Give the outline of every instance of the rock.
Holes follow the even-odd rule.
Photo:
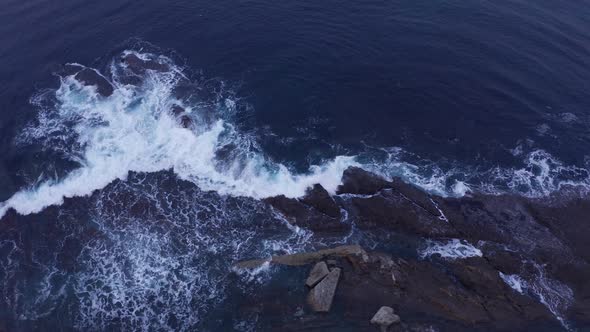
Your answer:
[[[179,119],[180,125],[184,128],[189,128],[191,127],[193,122],[191,118],[187,115],[181,115]]]
[[[385,188],[391,188],[392,184],[379,176],[357,167],[349,167],[344,172],[342,178],[342,183],[337,190],[337,194],[343,194],[347,193],[349,194],[372,195]]]
[[[146,60],[139,57],[136,54],[130,53],[123,56],[121,60],[123,62],[134,72],[138,74],[145,72],[145,70],[152,70],[161,72],[165,72],[170,70],[169,65],[163,64],[151,59]]]
[[[380,326],[382,331],[386,331],[389,326],[400,321],[400,317],[394,313],[393,308],[386,306],[382,306],[373,317],[370,322],[373,324]]]
[[[367,197],[353,197],[349,199],[350,204],[354,209],[351,213],[354,217],[356,226],[365,230],[375,230],[379,229],[382,231],[388,230],[406,234],[424,236],[431,238],[442,237],[455,237],[459,236],[452,224],[439,219],[438,213],[434,214],[406,196],[394,190],[382,190],[380,194]]]
[[[328,203],[325,198],[321,199],[318,197],[323,195],[319,193],[315,196],[303,200],[288,198],[282,195],[268,198],[263,200],[284,215],[289,222],[298,226],[326,235],[343,235],[349,232],[351,227],[349,223],[341,223],[338,211],[338,217],[333,217],[328,214],[324,213],[325,212],[335,215],[333,211],[334,207],[328,207],[333,203],[335,205],[331,197],[327,197],[332,203]]]
[[[315,184],[313,187],[307,190],[306,194],[300,201],[305,204],[312,207],[318,211],[330,217],[340,219],[341,217],[340,207],[336,203],[327,191],[319,184]]]
[[[312,269],[306,281],[306,285],[309,287],[313,287],[322,280],[325,276],[329,274],[330,272],[326,263],[322,261],[317,263],[316,264]]]
[[[84,68],[76,74],[74,78],[80,82],[84,85],[91,86],[96,86],[97,91],[101,96],[106,97],[112,95],[114,89],[110,82],[103,76],[96,71],[92,69],[88,68]]]
[[[348,245],[316,251],[315,252],[301,253],[279,256],[273,256],[270,260],[266,259],[261,259],[237,262],[233,267],[250,269],[259,267],[268,261],[272,264],[278,264],[292,266],[300,266],[316,262],[324,259],[328,257],[341,257],[354,256],[363,260],[367,260],[367,254],[363,248],[357,245]]]
[[[182,107],[176,104],[174,104],[171,108],[171,113],[176,116],[178,116],[185,112],[185,109]]]
[[[331,307],[338,283],[340,277],[341,269],[339,268],[334,268],[327,276],[312,289],[308,295],[308,303],[314,311],[319,312],[329,312]]]

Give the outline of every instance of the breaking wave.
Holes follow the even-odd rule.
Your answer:
[[[471,192],[492,193],[515,192],[532,197],[546,196],[566,186],[590,188],[590,175],[587,168],[565,165],[546,151],[538,149],[525,153],[518,147],[512,153],[523,160],[523,167],[480,169],[454,165],[443,167],[437,163],[420,158],[400,148],[370,148],[350,156],[339,156],[310,167],[307,172],[299,173],[280,163],[275,162],[262,151],[255,136],[240,130],[234,120],[238,105],[236,98],[222,89],[211,89],[203,82],[191,79],[187,69],[178,65],[169,57],[153,53],[126,50],[111,59],[103,72],[77,64],[68,65],[87,70],[112,87],[112,93],[105,97],[100,85],[82,84],[76,73],[61,73],[59,89],[40,92],[31,100],[39,109],[38,122],[26,128],[17,140],[19,144],[37,143],[80,166],[62,177],[41,180],[31,187],[20,190],[0,205],[0,218],[11,208],[22,214],[36,213],[49,206],[62,204],[64,198],[89,195],[118,179],[125,180],[130,172],[152,172],[171,170],[181,179],[191,181],[205,191],[215,191],[222,195],[243,196],[258,199],[278,195],[297,197],[303,195],[309,186],[319,182],[332,194],[339,185],[343,171],[350,166],[360,166],[389,178],[397,176],[432,193],[444,196],[462,196]],[[134,62],[120,61],[130,55]]]
[[[111,61],[108,74],[114,87],[112,95],[105,97],[100,95],[95,86],[84,86],[72,74],[60,77],[60,87],[53,93],[44,93],[33,99],[40,108],[39,124],[26,129],[21,141],[41,140],[47,148],[56,150],[81,166],[60,179],[42,182],[36,187],[19,191],[0,206],[0,217],[11,207],[21,214],[37,213],[47,206],[62,204],[64,198],[88,195],[118,179],[124,180],[130,172],[154,172],[171,169],[182,179],[196,183],[202,190],[211,190],[223,194],[261,198],[283,194],[289,197],[301,196],[309,186],[319,183],[333,193],[345,168],[357,164],[352,157],[342,156],[310,168],[306,174],[295,174],[282,164],[271,161],[260,150],[254,138],[242,133],[227,119],[235,106],[235,100],[218,96],[213,100],[190,100],[179,96],[177,92],[180,88],[200,89],[199,85],[186,79],[182,69],[174,64],[169,58],[148,53],[125,51],[122,56],[132,54],[140,59],[165,65],[167,69],[162,71],[145,69],[136,84],[129,84],[131,78],[137,78],[137,71],[116,58]],[[176,112],[182,112],[180,121]]]

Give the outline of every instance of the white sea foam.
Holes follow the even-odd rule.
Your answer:
[[[109,77],[115,89],[110,97],[100,97],[94,87],[83,86],[71,76],[62,77],[59,89],[42,91],[31,100],[39,109],[37,124],[27,127],[18,140],[21,144],[35,141],[80,165],[64,177],[40,181],[31,187],[22,189],[0,205],[0,219],[11,207],[21,214],[36,213],[49,206],[62,204],[64,198],[89,195],[118,179],[125,180],[130,171],[141,172],[153,172],[171,169],[181,178],[193,182],[203,189],[216,191],[220,194],[261,198],[283,194],[288,197],[302,196],[309,186],[319,182],[330,192],[334,192],[341,180],[342,173],[348,166],[359,166],[388,178],[399,177],[433,194],[459,197],[474,191],[495,194],[514,191],[533,198],[548,195],[566,185],[590,188],[590,172],[586,168],[567,166],[544,150],[534,150],[526,154],[521,146],[515,156],[524,157],[524,168],[496,168],[485,170],[453,166],[444,168],[436,163],[411,155],[412,162],[406,160],[409,153],[400,148],[377,148],[385,157],[376,158],[363,152],[356,156],[339,156],[311,167],[305,173],[296,173],[285,165],[271,161],[257,145],[256,139],[238,130],[230,115],[236,112],[236,100],[225,96],[218,100],[197,100],[193,97],[182,99],[174,93],[179,86],[195,86],[197,90],[203,88],[196,82],[190,82],[182,69],[165,56],[126,51],[122,54],[135,53],[140,59],[157,61],[168,65],[170,70],[165,72],[149,71],[138,76],[117,59],[113,60],[105,77]],[[174,104],[182,106],[194,124],[189,128],[183,128],[170,110]],[[139,85],[126,84],[125,77],[139,78]]]
[[[460,259],[472,257],[482,257],[482,251],[464,240],[456,239],[452,239],[446,242],[430,241],[428,242],[426,247],[419,253],[422,258],[425,258],[434,255],[439,255],[444,258],[449,259]]]
[[[528,294],[538,299],[556,318],[566,329],[571,330],[566,318],[566,312],[573,301],[573,291],[566,285],[558,281],[547,277],[544,267],[534,262],[528,262],[533,265],[532,273],[528,273],[524,276],[518,275],[507,275],[501,272],[498,273],[505,283],[520,294]]]
[[[55,92],[57,108],[42,108],[38,126],[30,128],[29,136],[38,137],[51,136],[56,125],[66,129],[65,122],[70,125],[62,144],[70,144],[75,137],[75,144],[63,147],[68,153],[70,158],[80,163],[80,167],[70,172],[64,179],[43,182],[34,188],[25,189],[18,192],[0,206],[0,217],[11,207],[21,214],[37,213],[47,206],[61,204],[64,198],[89,195],[95,190],[103,188],[116,179],[124,180],[130,171],[149,172],[171,169],[181,178],[193,182],[205,190],[214,190],[222,194],[260,198],[282,194],[288,197],[302,196],[309,186],[320,182],[329,192],[334,192],[341,179],[342,172],[351,165],[358,165],[353,157],[341,156],[317,166],[312,166],[306,174],[294,174],[284,165],[272,162],[263,154],[251,148],[257,143],[237,130],[221,116],[209,123],[202,120],[199,108],[193,107],[191,114],[194,125],[191,129],[183,128],[169,111],[174,104],[184,104],[173,95],[174,88],[185,77],[177,66],[170,72],[148,72],[139,86],[127,85],[118,82],[117,73],[126,70],[114,64],[112,72],[115,89],[113,95],[105,98],[97,95],[95,88],[83,86],[72,77],[62,77],[60,88]],[[222,160],[216,155],[219,150],[229,146],[233,149],[231,158]],[[222,107],[216,110],[221,113],[234,104],[234,100],[225,100]]]
[[[524,295],[524,290],[526,287],[526,281],[521,277],[518,275],[508,275],[501,272],[499,272],[499,274],[503,281],[513,289],[519,293]]]

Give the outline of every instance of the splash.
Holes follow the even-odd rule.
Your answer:
[[[452,239],[446,242],[441,242],[429,241],[425,249],[424,249],[419,253],[422,258],[424,258],[435,255],[440,255],[442,258],[454,260],[455,259],[460,259],[472,257],[482,257],[482,251],[469,243],[463,240],[456,239]]]
[[[350,166],[359,166],[388,178],[399,177],[435,195],[459,197],[475,192],[490,194],[516,193],[531,197],[544,197],[567,186],[590,189],[590,172],[585,168],[565,165],[546,151],[538,149],[526,153],[521,145],[513,150],[515,157],[523,158],[523,167],[480,169],[437,162],[422,158],[400,148],[368,148],[353,155],[342,155],[318,162],[303,173],[294,171],[285,165],[274,161],[264,153],[255,136],[241,130],[236,115],[239,101],[231,94],[212,88],[202,81],[191,79],[187,69],[178,65],[169,57],[152,53],[126,50],[111,59],[103,71],[77,64],[67,65],[78,71],[61,73],[59,89],[40,91],[31,101],[39,110],[37,122],[25,128],[16,141],[24,145],[34,143],[54,152],[79,166],[64,176],[40,180],[30,187],[22,189],[0,205],[0,219],[10,208],[23,215],[39,212],[49,206],[62,204],[65,198],[87,196],[117,180],[125,180],[131,172],[156,172],[171,169],[181,179],[192,182],[204,190],[226,195],[250,197],[258,199],[279,195],[301,197],[309,187],[318,182],[332,194],[340,183],[343,171]],[[87,76],[78,76],[82,70]]]
[[[127,51],[122,56],[134,55],[134,61],[144,61],[134,66],[113,58],[107,77],[112,77],[113,94],[104,97],[96,86],[82,84],[76,75],[65,75],[60,78],[60,87],[53,94],[45,93],[37,97],[37,105],[49,105],[41,109],[37,126],[28,128],[23,140],[44,138],[49,148],[58,150],[80,166],[61,179],[42,182],[36,187],[19,191],[0,206],[0,217],[11,207],[21,214],[36,213],[49,206],[63,203],[64,198],[88,195],[116,180],[125,180],[130,172],[154,172],[172,169],[179,178],[193,182],[202,189],[228,195],[261,198],[283,194],[289,197],[301,196],[309,186],[319,183],[332,193],[340,182],[342,172],[351,165],[358,165],[353,157],[341,156],[320,165],[311,166],[306,174],[293,173],[285,165],[273,162],[260,151],[254,138],[240,132],[227,118],[235,106],[235,101],[228,98],[221,100],[189,100],[181,98],[176,91],[188,87],[199,89],[198,84],[187,79],[182,70],[168,58],[152,54]],[[47,98],[55,98],[55,103],[48,102]],[[178,112],[184,113],[179,121]],[[146,68],[136,69],[140,64]]]

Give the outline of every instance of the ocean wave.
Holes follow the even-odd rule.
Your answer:
[[[311,166],[306,174],[296,174],[282,164],[274,162],[264,155],[257,146],[255,139],[237,130],[225,115],[231,112],[236,102],[228,98],[214,101],[204,100],[191,104],[176,95],[177,88],[195,87],[196,82],[188,82],[181,67],[176,66],[169,58],[148,53],[125,51],[121,56],[132,54],[145,61],[149,60],[168,67],[162,71],[147,69],[138,75],[117,57],[111,61],[109,73],[102,77],[110,77],[114,89],[110,96],[101,96],[96,87],[83,85],[72,74],[60,77],[60,87],[52,94],[46,92],[36,98],[37,105],[42,105],[37,125],[29,127],[19,141],[43,140],[49,149],[57,149],[81,166],[61,179],[42,182],[35,187],[19,191],[0,206],[0,217],[11,207],[21,214],[36,213],[48,206],[61,204],[66,197],[86,196],[118,179],[124,180],[130,172],[154,172],[171,169],[182,179],[191,181],[204,190],[212,190],[222,194],[260,198],[278,195],[293,197],[301,196],[313,184],[320,183],[329,191],[334,192],[345,169],[356,164],[353,157],[339,156],[320,165]],[[174,112],[175,106],[182,111],[182,124]],[[56,99],[52,104],[44,98]],[[136,84],[128,84],[134,77]]]
[[[510,168],[492,167],[484,168],[450,164],[445,165],[416,156],[401,148],[372,148],[347,156],[338,156],[310,167],[307,172],[299,173],[280,163],[275,162],[264,153],[255,136],[240,130],[235,120],[237,99],[232,95],[219,90],[202,92],[210,88],[198,80],[191,80],[186,68],[178,65],[169,57],[154,53],[126,50],[111,59],[103,72],[78,64],[67,66],[94,72],[113,89],[86,84],[74,73],[61,73],[59,89],[42,91],[31,99],[39,111],[36,123],[26,127],[17,140],[18,144],[39,143],[46,149],[54,151],[80,166],[61,178],[44,180],[17,192],[0,206],[0,218],[11,208],[22,214],[36,213],[49,206],[62,204],[65,198],[89,195],[118,179],[125,180],[130,172],[154,172],[171,169],[179,178],[193,182],[201,188],[227,195],[261,198],[279,195],[301,197],[312,184],[319,183],[333,194],[340,183],[343,171],[350,166],[359,166],[388,178],[399,177],[433,194],[458,197],[474,192],[497,194],[510,192],[532,197],[546,196],[567,186],[590,188],[590,173],[587,168],[565,165],[543,149],[533,149],[526,154],[521,146],[514,149],[516,157],[522,158],[522,166]],[[134,61],[121,61],[128,57]]]

